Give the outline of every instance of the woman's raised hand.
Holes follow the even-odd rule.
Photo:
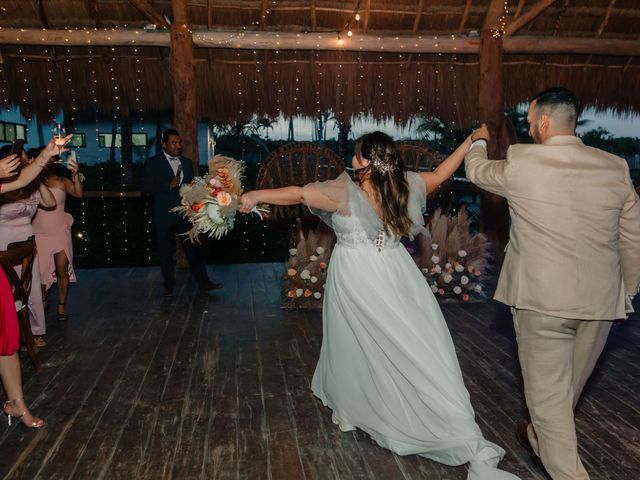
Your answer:
[[[472,132],[471,137],[471,141],[475,141],[479,139],[483,139],[487,141],[489,141],[491,137],[489,130],[486,124],[484,122],[480,127]]]
[[[243,194],[240,199],[240,206],[239,211],[242,213],[249,213],[257,205],[258,201],[257,195],[256,191],[251,191]]]
[[[73,134],[68,134],[65,138],[64,144],[62,146],[54,144],[54,138],[51,139],[42,151],[40,155],[45,157],[47,161],[51,158],[64,152],[67,151],[64,147],[71,139],[73,136]]]
[[[12,154],[0,160],[0,178],[4,178],[11,177],[15,175],[20,162],[20,158],[17,154]]]

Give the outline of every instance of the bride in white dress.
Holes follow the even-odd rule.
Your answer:
[[[436,299],[421,272],[399,240],[401,236],[419,234],[424,228],[423,212],[426,206],[426,195],[451,176],[460,165],[471,143],[470,137],[433,172],[417,173],[407,172],[391,138],[384,133],[374,132],[359,138],[352,162],[356,181],[343,172],[337,179],[304,186],[246,192],[241,199],[241,211],[247,213],[259,202],[281,205],[305,204],[334,229],[338,240],[330,259],[323,309],[323,343],[312,383],[313,393],[333,410],[333,420],[343,432],[360,428],[380,445],[402,455],[417,454],[448,465],[469,464],[468,480],[512,480],[518,477],[495,468],[506,452],[484,438],[476,422],[448,329]]]

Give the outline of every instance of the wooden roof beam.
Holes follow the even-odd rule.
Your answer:
[[[295,50],[356,51],[414,53],[439,53],[478,54],[480,39],[461,36],[453,38],[445,37],[436,39],[432,36],[364,34],[357,32],[350,38],[338,43],[335,32],[318,32],[310,33],[246,31],[242,30],[222,31],[198,30],[193,33],[194,46],[203,48],[269,50]],[[141,29],[111,30],[54,30],[1,28],[0,33],[0,44],[19,45],[110,46],[144,46],[167,47],[171,44],[169,32],[160,31],[148,32]],[[512,54],[571,54],[625,56],[640,56],[640,39],[628,40],[581,37],[551,37],[516,36],[504,38],[504,52]]]
[[[267,22],[267,17],[269,13],[268,6],[269,0],[262,0],[261,14],[260,19],[260,29],[263,30],[266,28]]]
[[[100,13],[97,2],[96,0],[85,0],[86,9],[89,14],[93,11],[95,23],[95,28],[99,29],[101,26]]]
[[[311,5],[310,15],[311,25],[311,31],[316,31],[317,27],[317,18],[316,14],[317,0],[312,0]]]
[[[365,8],[363,18],[363,32],[367,32],[369,24],[369,20],[371,9],[371,0],[365,0]]]
[[[519,17],[525,4],[526,0],[519,0],[518,3],[516,10],[514,14],[513,19],[515,19]]]
[[[44,29],[49,29],[48,21],[46,17],[46,13],[45,13],[42,0],[36,0],[37,8],[39,17],[41,22]]]
[[[613,8],[616,2],[616,0],[610,0],[610,1],[605,17],[602,22],[598,29],[596,36],[597,38],[601,37],[602,34],[607,25]]]
[[[207,0],[207,27],[212,29],[213,25],[213,0]]]
[[[514,34],[524,26],[535,18],[547,8],[557,0],[539,0],[536,4],[531,7],[526,13],[520,16],[509,24],[505,30],[505,36],[510,36]]]
[[[415,33],[419,30],[419,28],[423,12],[425,4],[425,0],[420,0],[419,3],[416,15],[414,20],[413,29],[412,31]]]
[[[162,15],[158,13],[148,0],[129,0],[129,2],[146,17],[149,21],[155,24],[157,28],[162,29],[168,29],[169,25]]]
[[[472,0],[467,0],[463,14],[458,30],[458,33],[462,33],[464,30],[467,19],[471,8]]]

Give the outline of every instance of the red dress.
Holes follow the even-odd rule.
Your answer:
[[[15,303],[11,288],[8,280],[3,270],[0,268],[0,355],[12,355],[19,349],[19,329]]]
[[[19,327],[13,294],[8,280],[4,271],[0,268],[0,355],[5,356],[13,355],[19,349]],[[2,189],[2,184],[0,184],[0,192]]]

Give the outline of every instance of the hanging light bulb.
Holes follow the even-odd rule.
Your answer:
[[[355,17],[354,17],[356,21],[360,21],[361,17],[359,13],[357,12],[356,11]]]
[[[349,29],[347,32],[347,36],[350,37],[354,36],[353,35],[353,32]]]

